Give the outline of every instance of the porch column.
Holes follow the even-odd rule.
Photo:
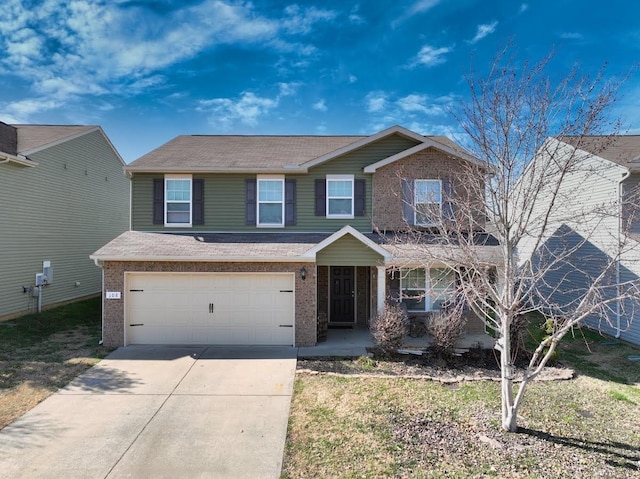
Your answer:
[[[384,310],[384,306],[386,294],[386,268],[383,266],[377,266],[377,313],[380,314]]]

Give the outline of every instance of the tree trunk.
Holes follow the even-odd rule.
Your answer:
[[[513,365],[511,359],[511,342],[509,320],[502,321],[501,334],[499,341],[501,357],[501,396],[502,418],[502,428],[507,431],[512,432],[517,432],[517,407],[514,402],[513,383]]]

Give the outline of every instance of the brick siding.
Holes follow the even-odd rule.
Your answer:
[[[124,282],[125,272],[274,272],[295,272],[295,346],[312,346],[316,344],[317,329],[316,324],[316,274],[309,274],[314,269],[312,264],[306,263],[213,263],[191,262],[104,262],[104,285],[105,291],[122,291],[122,300],[104,299],[104,321],[103,338],[105,347],[118,347],[124,345]],[[299,273],[303,265],[308,271],[306,280],[302,280]]]
[[[373,176],[373,183],[372,216],[373,228],[382,231],[394,231],[404,229],[407,225],[403,219],[402,186],[401,179],[447,179],[451,181],[454,195],[460,197],[466,193],[464,176],[477,173],[470,171],[469,162],[448,155],[432,148],[427,149],[385,166],[377,170]],[[482,205],[482,199],[477,204]],[[482,217],[475,220],[482,221]],[[468,200],[463,200],[465,204]]]

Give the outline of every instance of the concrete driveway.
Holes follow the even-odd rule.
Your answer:
[[[0,432],[0,477],[15,478],[230,478],[276,478],[280,475],[296,361],[295,348],[194,347],[131,346],[118,350]]]

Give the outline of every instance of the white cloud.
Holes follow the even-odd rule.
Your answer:
[[[371,113],[375,113],[380,112],[384,110],[387,104],[387,97],[385,93],[379,91],[375,91],[367,94],[365,100],[367,112]]]
[[[294,4],[286,7],[284,11],[287,16],[283,20],[281,24],[286,32],[300,34],[298,33],[308,34],[316,23],[331,21],[338,15],[335,11],[319,9],[315,7],[302,8],[298,5]]]
[[[323,112],[327,111],[328,109],[327,107],[324,99],[320,99],[320,100],[313,104],[312,107],[315,110]]]
[[[440,130],[426,129],[419,125],[448,124],[448,109],[459,99],[453,95],[434,97],[421,93],[414,93],[400,97],[396,97],[391,93],[380,91],[369,92],[365,99],[368,114],[370,112],[370,122],[369,127],[373,130],[381,130],[391,125],[398,124],[405,126],[415,131],[425,132],[427,134],[441,134]]]
[[[240,97],[236,99],[224,98],[218,98],[200,101],[197,110],[209,113],[209,122],[215,128],[222,130],[226,130],[232,127],[235,123],[239,123],[250,126],[255,126],[258,122],[259,118],[265,115],[278,106],[279,98],[273,98],[260,97],[251,92],[243,92]]]
[[[41,98],[33,98],[15,101],[10,103],[0,104],[0,111],[2,111],[3,121],[10,123],[26,123],[31,115],[63,106],[63,102],[43,97]]]
[[[528,10],[529,6],[527,3],[523,3],[520,5],[519,12],[521,14]]]
[[[302,86],[302,82],[289,82],[287,83],[283,82],[278,84],[279,90],[279,96],[282,97],[295,95],[301,86]]]
[[[403,112],[416,113],[421,113],[427,115],[439,115],[444,113],[442,106],[435,103],[428,96],[419,94],[411,94],[397,100],[396,104]]]
[[[490,34],[494,33],[498,25],[498,21],[494,21],[490,23],[478,25],[476,34],[473,39],[468,42],[474,44],[476,43]]]
[[[441,0],[417,0],[409,7],[405,11],[401,16],[394,20],[391,24],[394,29],[399,23],[400,23],[417,14],[423,13],[431,9],[440,3]]]
[[[407,11],[409,16],[415,15],[415,14],[424,12],[429,10],[435,6],[440,3],[440,0],[418,0],[409,7]]]
[[[574,32],[565,32],[560,35],[562,39],[576,40],[580,40],[584,39],[584,35],[580,33]]]
[[[358,77],[352,74],[350,74],[348,78],[349,83],[353,84],[354,83],[358,81]]]
[[[361,5],[357,4],[351,10],[348,17],[349,20],[352,24],[359,25],[366,23],[362,16],[360,14],[360,6]]]
[[[292,54],[310,56],[317,52],[316,48],[304,42],[303,36],[309,35],[320,22],[328,22],[336,16],[334,12],[313,7],[288,7],[280,18],[262,15],[252,3],[217,0],[205,0],[195,5],[179,6],[176,10],[159,13],[144,6],[144,2],[97,2],[93,0],[42,0],[36,8],[27,8],[22,0],[4,0],[0,17],[0,70],[10,71],[29,84],[33,101],[41,103],[44,109],[56,108],[58,104],[70,103],[88,95],[130,95],[149,88],[161,86],[166,80],[161,74],[161,70],[192,58],[203,50],[222,44],[246,44]],[[18,103],[15,109],[25,111],[22,104]],[[42,102],[37,99],[46,96],[50,101]]]
[[[430,67],[438,65],[446,62],[444,55],[451,52],[454,49],[451,47],[442,47],[438,48],[428,45],[424,45],[419,52],[412,66],[419,65],[423,65]]]

